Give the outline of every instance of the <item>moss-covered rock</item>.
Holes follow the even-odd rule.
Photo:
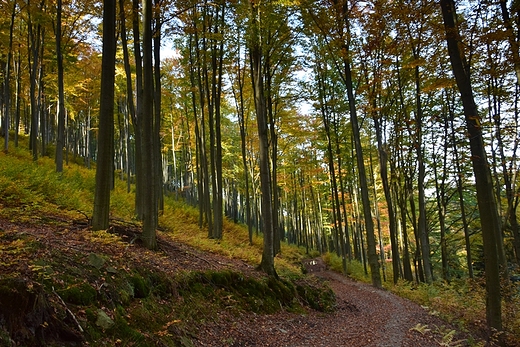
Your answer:
[[[282,309],[293,311],[301,310],[301,303],[313,309],[321,311],[333,311],[335,300],[334,292],[326,287],[315,286],[308,284],[301,284],[296,287],[289,281],[272,278],[258,279],[247,277],[240,273],[226,270],[224,271],[216,271],[196,272],[184,275],[179,281],[179,294],[184,297],[200,296],[209,302],[225,305],[223,298],[231,296],[235,304],[234,307],[240,310],[251,311],[257,313],[273,313]]]
[[[334,292],[329,288],[324,287],[320,288],[307,284],[300,284],[296,286],[296,288],[299,297],[304,301],[306,305],[315,310],[323,312],[330,312],[334,310],[336,300]]]

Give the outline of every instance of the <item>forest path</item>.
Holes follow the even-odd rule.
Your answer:
[[[340,274],[327,270],[321,259],[314,259],[311,264],[305,264],[309,272],[326,281],[337,297],[337,310],[330,314],[311,312],[305,315],[283,312],[271,315],[244,314],[238,317],[226,317],[220,321],[209,324],[194,345],[199,346],[281,346],[299,347],[338,346],[359,347],[363,346],[386,347],[404,347],[465,346],[470,345],[463,341],[455,341],[464,339],[463,335],[450,333],[453,329],[438,317],[430,315],[424,308],[408,300],[399,297],[387,291],[374,288],[370,285],[354,281]]]

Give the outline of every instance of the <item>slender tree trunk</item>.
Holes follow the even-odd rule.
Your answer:
[[[418,233],[420,242],[424,275],[426,283],[432,283],[433,279],[433,272],[430,259],[430,247],[426,216],[425,179],[426,176],[424,158],[424,151],[422,142],[423,134],[422,126],[423,120],[423,111],[421,95],[420,76],[419,66],[415,66],[415,73],[416,97],[415,137],[415,144],[418,168],[418,182],[417,186],[418,192],[418,207],[419,211],[418,222]],[[414,52],[414,57],[418,60],[419,55]]]
[[[125,154],[127,165],[126,171],[127,175],[127,192],[130,193],[130,165],[129,150],[130,146],[129,125],[129,118],[131,119],[135,129],[136,149],[136,153],[139,152],[140,145],[139,126],[138,128],[133,91],[132,76],[130,62],[126,28],[126,20],[124,4],[124,0],[118,0],[119,4],[119,13],[120,31],[123,54],[123,59],[126,78],[126,106],[124,123],[125,121],[125,135],[126,139]],[[136,182],[136,201],[137,199],[137,185],[141,184]]]
[[[58,123],[56,147],[55,159],[57,172],[63,172],[63,150],[65,143],[65,109],[64,86],[63,56],[61,47],[62,25],[62,0],[57,0],[57,13],[56,36],[57,71],[58,73]]]
[[[15,61],[16,67],[16,92],[15,99],[16,101],[15,120],[14,146],[18,148],[19,134],[20,120],[21,86],[21,59],[20,55],[22,54],[18,50],[18,56],[16,62]]]
[[[343,71],[341,71],[343,80],[346,88],[350,117],[350,122],[352,129],[352,135],[354,144],[358,173],[363,212],[366,230],[368,259],[371,270],[372,285],[378,288],[382,287],[379,261],[376,249],[376,245],[374,225],[371,213],[371,205],[368,186],[361,141],[360,129],[354,94],[354,89],[349,51],[350,51],[348,39],[342,46]],[[345,24],[345,31],[349,32],[349,11],[347,2],[340,4],[335,0],[335,4],[338,8],[340,16],[340,22]]]
[[[371,206],[367,182],[367,177],[364,162],[364,158],[362,150],[360,130],[355,103],[352,79],[352,75],[349,60],[344,60],[347,93],[349,102],[350,120],[353,133],[360,187],[367,238],[368,260],[371,269],[372,285],[378,288],[382,287],[380,271],[379,272],[380,267],[376,250],[376,244],[374,232],[374,225],[371,213]]]
[[[450,275],[448,257],[447,242],[446,213],[446,206],[447,202],[446,193],[446,173],[448,169],[447,166],[447,158],[448,124],[444,124],[443,128],[444,132],[444,140],[441,173],[439,175],[438,164],[439,166],[437,155],[434,148],[433,159],[433,169],[435,185],[436,199],[438,214],[440,237],[441,256],[442,274],[444,280],[448,283],[451,281]],[[433,139],[434,145],[438,140]]]
[[[238,115],[241,143],[242,163],[244,171],[245,190],[244,194],[245,196],[246,224],[248,228],[249,244],[253,245],[253,229],[251,213],[250,184],[248,167],[247,162],[247,153],[246,149],[247,143],[246,144],[247,124],[244,99],[244,78],[245,72],[242,67],[239,66],[237,70],[237,77],[238,91],[234,93]],[[237,55],[238,57],[237,62],[239,63],[241,59],[240,46],[239,44]]]
[[[143,231],[141,237],[145,246],[149,249],[156,249],[157,245],[156,236],[156,229],[158,224],[157,195],[157,190],[156,186],[158,178],[156,168],[156,155],[154,143],[155,139],[154,120],[154,94],[153,73],[152,22],[153,18],[152,13],[152,0],[143,0],[142,4],[143,12],[143,19],[142,23],[143,29],[143,98],[142,102],[143,112],[141,121],[142,130],[141,164],[143,176],[143,182],[147,182],[149,189],[143,190]]]
[[[259,143],[259,158],[261,197],[262,228],[264,240],[262,258],[259,268],[268,274],[269,276],[278,277],[274,265],[274,237],[272,201],[270,174],[269,152],[270,144],[269,146],[268,120],[264,90],[264,80],[265,72],[263,68],[262,40],[260,19],[262,15],[259,2],[251,1],[252,29],[253,33],[252,44],[250,48],[251,64],[251,72],[256,112]]]
[[[40,59],[39,55],[41,39],[41,28],[39,24],[34,27],[31,18],[31,12],[28,5],[28,19],[29,17],[28,29],[29,53],[28,51],[30,83],[30,108],[31,112],[30,143],[30,148],[32,152],[33,161],[37,161],[38,157],[38,140],[39,118],[37,99],[37,84]]]
[[[155,185],[156,213],[164,210],[164,204],[163,185],[164,179],[163,175],[161,145],[160,136],[162,112],[161,81],[161,59],[160,55],[161,47],[161,35],[162,25],[161,21],[160,0],[155,0],[155,8],[154,21],[155,23],[153,37],[153,58],[154,64],[153,68],[154,80],[154,108],[153,131],[154,162],[155,172]],[[156,219],[156,228],[158,225],[158,216]]]
[[[499,229],[499,221],[495,198],[493,192],[493,184],[485,150],[479,119],[480,119],[474,97],[469,74],[469,67],[461,48],[462,42],[456,20],[456,9],[454,0],[440,0],[445,29],[447,44],[453,71],[461,96],[468,133],[470,137],[470,148],[476,184],[478,208],[479,208],[484,248],[486,288],[486,314],[488,329],[491,334],[491,329],[502,331],[501,302],[499,265],[497,254],[497,244]]]
[[[38,88],[37,105],[38,112],[40,125],[41,152],[41,156],[48,156],[47,147],[48,137],[47,139],[48,126],[47,122],[46,115],[44,96],[44,82],[43,78],[44,74],[44,67],[42,62],[39,66],[38,82],[37,84]],[[42,42],[41,46],[40,57],[43,57],[44,51],[44,43]]]
[[[134,44],[135,73],[136,77],[135,82],[136,94],[136,100],[135,119],[133,119],[135,142],[136,181],[135,206],[137,219],[144,220],[144,196],[147,183],[144,177],[144,171],[142,155],[142,149],[144,145],[143,134],[143,119],[144,115],[143,104],[143,95],[144,91],[143,82],[143,68],[141,52],[141,46],[139,18],[139,0],[133,0],[132,28]]]
[[[394,210],[394,203],[392,198],[390,185],[389,183],[387,165],[388,167],[388,155],[382,141],[382,133],[379,118],[375,115],[374,120],[378,150],[379,154],[379,166],[381,179],[386,202],[387,204],[389,224],[390,241],[392,256],[393,281],[395,285],[399,278],[399,266],[400,262],[397,232],[397,224],[396,213]]]
[[[341,256],[342,260],[343,273],[347,274],[347,268],[345,242],[342,228],[341,209],[339,199],[339,194],[337,185],[336,172],[334,162],[334,154],[332,146],[331,131],[331,112],[329,109],[327,99],[326,101],[327,94],[324,83],[324,71],[323,71],[320,63],[317,62],[320,108],[325,132],[327,139],[327,155],[329,172],[333,207],[332,211],[333,217],[334,233],[336,240],[336,253]]]
[[[17,3],[18,2],[14,1],[10,24],[9,33],[9,45],[7,54],[6,69],[5,73],[4,100],[4,140],[4,151],[7,153],[9,145],[9,134],[11,119],[11,109],[10,105],[11,97],[10,81],[11,77],[11,62],[12,58],[13,36],[15,18]]]

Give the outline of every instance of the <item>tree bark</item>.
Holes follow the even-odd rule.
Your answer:
[[[143,191],[143,231],[141,236],[144,246],[151,250],[156,249],[157,245],[156,236],[156,229],[158,224],[157,195],[156,185],[158,179],[156,171],[156,155],[154,143],[155,132],[154,129],[154,97],[153,93],[154,89],[153,78],[152,19],[152,0],[143,0],[142,4],[143,14],[143,88],[143,98],[142,103],[143,111],[142,115],[143,117],[140,121],[142,128],[141,164],[143,176],[142,183],[146,182],[149,188]]]
[[[476,184],[477,198],[481,224],[484,248],[486,288],[486,315],[488,328],[490,333],[494,329],[502,331],[500,280],[497,252],[497,234],[501,232],[498,227],[499,221],[495,198],[493,192],[493,184],[485,150],[480,123],[480,118],[473,94],[469,72],[469,67],[461,48],[462,43],[456,19],[457,17],[455,4],[454,0],[440,0],[446,35],[446,39],[452,67],[460,94],[463,106],[467,130],[470,137],[470,148]]]
[[[394,210],[394,203],[392,198],[388,175],[388,155],[384,147],[382,140],[382,133],[379,119],[375,115],[374,121],[376,132],[376,136],[379,155],[379,160],[380,174],[384,193],[388,211],[389,225],[390,241],[392,256],[393,281],[395,285],[399,278],[399,263],[400,263],[397,232],[397,222],[396,213]]]
[[[262,46],[260,27],[260,18],[262,15],[260,8],[260,4],[255,1],[251,1],[251,12],[253,25],[252,29],[253,33],[252,44],[250,48],[251,64],[251,71],[257,120],[257,124],[259,143],[259,155],[261,198],[262,228],[264,240],[263,245],[262,259],[259,268],[270,276],[278,277],[274,265],[274,236],[271,186],[270,175],[269,152],[270,145],[268,139],[269,135],[268,131],[268,121],[264,91],[264,78]]]
[[[56,172],[63,172],[63,150],[65,143],[65,109],[64,86],[64,80],[63,57],[61,46],[62,26],[62,0],[57,0],[57,13],[56,36],[57,71],[58,75],[58,122],[57,137],[55,154]]]
[[[112,166],[114,147],[113,143],[114,121],[114,93],[115,71],[116,39],[116,31],[115,27],[116,19],[116,5],[115,0],[104,0],[103,5],[103,46],[100,101],[100,108],[98,138],[98,150],[96,170],[96,184],[94,202],[92,225],[92,230],[106,230],[109,226],[110,198],[110,192],[113,170]]]

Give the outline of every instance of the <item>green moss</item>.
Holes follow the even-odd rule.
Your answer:
[[[106,332],[111,335],[115,338],[119,338],[124,339],[127,343],[127,345],[136,345],[145,347],[154,345],[146,341],[145,337],[142,333],[135,329],[126,321],[125,317],[126,313],[123,308],[119,307],[116,311],[115,319],[114,320],[114,325]]]
[[[134,297],[137,298],[145,298],[149,296],[150,294],[150,286],[147,282],[145,278],[138,274],[136,274],[131,277],[130,278],[130,283],[133,287],[134,291]]]
[[[313,309],[321,311],[329,311],[333,310],[335,299],[333,292],[328,288],[303,284],[297,288],[289,281],[272,278],[258,279],[247,277],[240,273],[226,270],[224,271],[211,271],[186,274],[179,281],[180,285],[179,294],[186,299],[194,301],[203,300],[207,303],[211,302],[217,305],[227,305],[225,298],[232,298],[234,309],[250,311],[257,313],[273,313],[283,309],[295,312],[302,310],[300,302]]]
[[[88,321],[91,322],[95,322],[97,318],[97,314],[95,310],[91,308],[87,308],[85,311],[86,316]]]
[[[332,312],[336,301],[334,292],[329,288],[318,288],[311,285],[297,285],[296,289],[300,298],[311,308],[318,311],[325,312]]]
[[[179,294],[177,292],[177,287],[173,280],[163,273],[158,272],[156,273],[152,273],[148,276],[151,287],[152,294],[159,297],[163,299],[168,299]]]
[[[57,292],[62,298],[65,302],[77,305],[87,306],[91,304],[96,300],[97,296],[97,292],[90,284],[86,283],[79,283],[81,284],[71,286],[61,290]]]

